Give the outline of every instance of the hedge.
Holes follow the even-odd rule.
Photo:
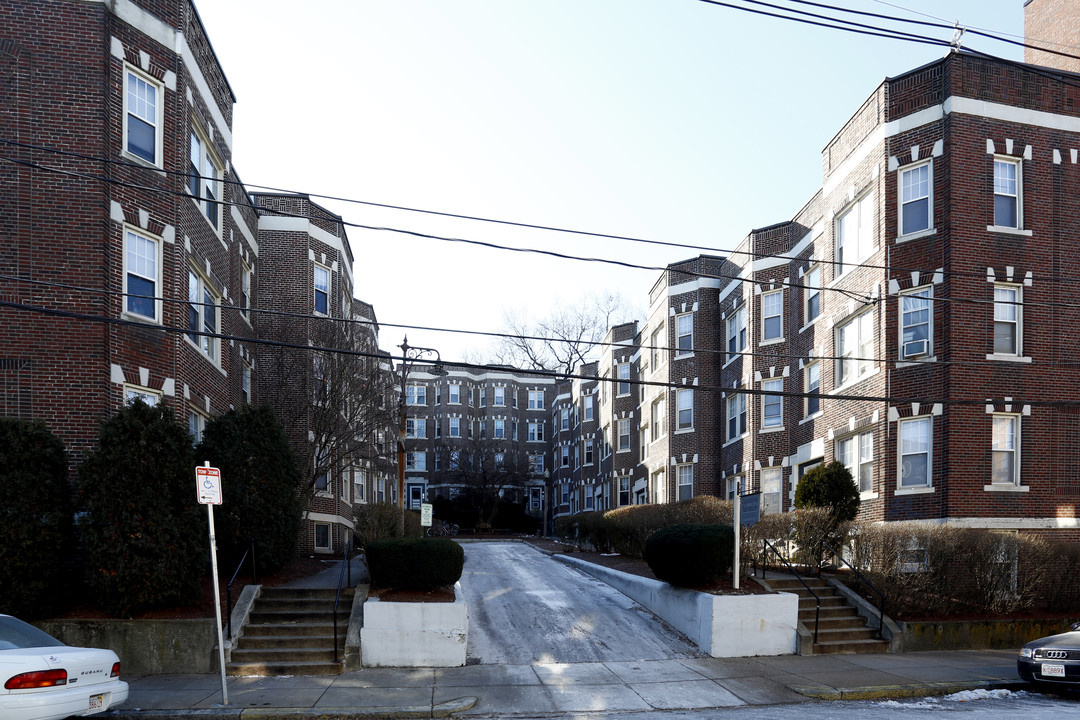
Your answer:
[[[693,588],[711,585],[730,572],[734,551],[734,528],[729,525],[707,524],[679,524],[656,531],[646,541],[645,558],[654,574],[659,579],[676,586]]]
[[[395,589],[427,591],[451,586],[459,580],[462,574],[464,561],[464,551],[458,543],[446,538],[394,538],[374,541],[367,545],[366,557],[372,585],[381,589]]]

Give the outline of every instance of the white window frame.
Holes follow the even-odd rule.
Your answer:
[[[617,392],[617,396],[621,397],[630,395],[630,363],[620,363],[617,367],[618,383]]]
[[[192,442],[193,446],[198,445],[201,441],[204,430],[209,418],[201,411],[189,407],[189,413],[188,417],[189,423],[188,427],[189,433],[192,437]]]
[[[569,408],[563,407],[560,411],[560,431],[568,431],[570,428],[570,415]]]
[[[448,437],[455,438],[461,438],[460,425],[460,418],[455,417],[448,418],[449,423],[448,430]]]
[[[684,313],[675,316],[676,352],[676,357],[681,357],[692,355],[694,351],[694,340],[693,313]],[[689,328],[688,333],[683,326],[684,322],[689,323]]]
[[[858,487],[861,495],[865,497],[873,495],[874,489],[874,442],[872,429],[863,432],[850,435],[836,440],[835,451],[835,458],[847,467]]]
[[[690,499],[694,497],[694,487],[693,482],[694,478],[693,467],[693,463],[683,463],[676,465],[677,490],[677,500],[681,501]]]
[[[528,421],[528,442],[544,442],[544,421]]]
[[[122,91],[124,120],[123,124],[122,155],[161,168],[163,159],[164,113],[165,87],[160,81],[136,68],[125,63],[124,70],[124,85]],[[129,149],[130,137],[130,124],[133,119],[143,122],[150,126],[154,134],[154,157],[149,159]],[[154,89],[154,107],[149,111],[144,105],[144,98],[131,96],[132,90],[138,91],[142,85]],[[152,120],[148,115],[153,115]]]
[[[331,312],[330,302],[332,286],[332,271],[327,267],[318,263],[313,263],[313,314],[320,316],[330,316]],[[319,311],[319,300],[322,296],[325,307],[324,311]],[[325,274],[325,288],[320,286],[320,274]]]
[[[505,426],[505,419],[501,418],[495,418],[493,421],[493,439],[505,439],[506,435]]]
[[[448,388],[448,400],[450,404],[460,404],[460,397],[461,387],[460,383],[449,383]]]
[[[933,356],[933,285],[928,285],[901,293],[898,300],[900,317],[899,329],[900,333],[900,359],[908,359]],[[913,338],[909,339],[909,330],[926,325],[926,338]],[[915,321],[918,313],[926,313],[926,320]],[[925,340],[924,345],[920,348],[919,344],[921,340]],[[925,302],[925,307],[916,307]]]
[[[748,431],[747,406],[747,394],[742,392],[736,392],[728,395],[726,399],[726,418],[727,442],[731,442],[745,436]],[[732,421],[739,432],[732,432]]]
[[[584,448],[583,455],[584,459],[583,464],[589,466],[594,464],[594,442],[593,438],[584,438]]]
[[[582,399],[584,408],[583,411],[583,419],[586,421],[590,421],[594,420],[594,397],[591,393],[587,395],[584,395]]]
[[[650,348],[651,368],[653,372],[663,365],[663,361],[667,354],[665,349],[666,341],[664,337],[664,332],[665,326],[662,324],[652,332],[650,339]]]
[[[762,330],[762,343],[780,342],[784,339],[783,316],[783,289],[761,292],[760,300],[761,304]],[[770,329],[770,320],[774,326]]]
[[[666,404],[665,397],[662,395],[653,401],[650,408],[651,430],[651,437],[652,441],[656,441],[662,438],[665,432],[666,408]]]
[[[783,484],[782,466],[761,468],[760,481],[761,500],[760,511],[761,516],[782,512],[782,490]]]
[[[876,252],[874,191],[871,189],[853,202],[837,215],[835,222],[836,252],[835,259],[838,265],[840,275],[845,274]],[[854,223],[854,237],[848,237],[849,220]]]
[[[993,287],[994,296],[993,313],[993,353],[988,355],[988,359],[1000,358],[1023,357],[1023,291],[1022,286],[1009,284],[995,283]],[[998,325],[1012,325],[1014,334],[1012,351],[1004,352],[999,352],[997,343]],[[1004,296],[1011,294],[1011,299]]]
[[[810,324],[821,316],[822,308],[822,267],[819,263],[809,268],[803,276],[804,314],[804,326]]]
[[[822,412],[821,405],[822,396],[821,389],[821,373],[822,365],[820,359],[806,364],[803,369],[804,386],[804,418],[816,416]],[[812,403],[816,403],[817,408],[812,408]]]
[[[542,390],[528,390],[528,410],[544,410],[544,394]]]
[[[783,405],[783,383],[783,378],[771,378],[763,380],[761,384],[762,396],[762,413],[761,426],[762,430],[776,430],[784,428]]]
[[[332,528],[330,523],[315,522],[313,525],[312,534],[313,547],[316,552],[332,552]],[[325,528],[326,536],[326,543],[321,545],[319,542],[319,531]]]
[[[1022,158],[996,155],[993,158],[993,223],[992,228],[999,228],[1016,231],[1024,229],[1023,218],[1023,171]],[[1015,224],[1000,224],[997,210],[999,198],[1011,198],[1015,215]],[[1013,169],[1012,177],[999,177],[999,171],[1009,167]]]
[[[123,314],[144,321],[151,321],[158,324],[162,323],[162,308],[163,256],[164,244],[160,239],[130,226],[125,225],[123,230],[124,234],[123,270],[125,296],[123,306]],[[133,292],[130,283],[131,278],[153,283],[152,296]],[[133,303],[152,303],[154,313],[150,315],[131,308]],[[154,258],[147,257],[146,248],[153,248]],[[152,264],[153,268],[147,268],[147,264]],[[135,299],[134,295],[141,296]]]
[[[493,406],[501,407],[505,407],[506,404],[505,399],[505,388],[501,386],[495,386],[493,389]]]
[[[666,500],[667,490],[665,473],[665,469],[659,469],[652,473],[651,478],[654,500],[655,504],[663,504]]]
[[[694,429],[694,394],[693,389],[678,389],[676,392],[677,411],[676,416],[676,425],[677,431],[686,431]]]
[[[427,452],[412,450],[407,452],[405,461],[406,465],[405,470],[411,472],[426,472],[427,468],[426,458]]]
[[[406,384],[405,403],[408,406],[426,406],[426,385],[422,384]]]
[[[1021,463],[1021,439],[1022,419],[1020,414],[1010,413],[992,413],[991,418],[991,481],[988,489],[998,489],[1002,487],[1021,487],[1022,472]],[[1000,480],[997,470],[999,456],[1011,455],[1011,464],[1010,477],[1004,481]],[[1001,432],[1002,426],[1007,426],[1008,432]]]
[[[128,384],[124,383],[123,389],[124,405],[131,405],[135,400],[140,399],[147,405],[151,407],[157,406],[162,401],[162,393],[153,389]]]
[[[253,272],[250,266],[245,262],[241,261],[241,286],[239,302],[241,316],[250,322],[251,292]]]
[[[222,181],[224,174],[224,163],[219,159],[206,134],[198,123],[193,120],[190,134],[188,192],[192,196],[192,200],[199,208],[202,214],[217,233],[221,233],[223,215],[222,192]]]
[[[570,467],[570,450],[569,446],[560,446],[559,450],[560,456],[560,466],[564,468]]]
[[[427,419],[425,418],[411,417],[406,419],[406,428],[405,437],[409,439],[426,438],[426,433]]]
[[[929,415],[922,416],[901,419],[898,424],[897,441],[898,445],[897,458],[897,493],[933,491],[933,417]],[[925,483],[917,484],[904,482],[905,468],[909,467],[905,457],[925,455],[926,477]],[[910,437],[909,432],[915,427],[924,427],[925,439],[926,444],[924,448],[909,446],[905,450],[905,444]]]
[[[188,289],[188,318],[187,329],[192,332],[221,333],[221,297],[202,274],[193,268],[189,268]],[[219,338],[208,335],[193,335],[189,333],[184,333],[189,343],[215,364],[221,364],[221,346]]]
[[[544,455],[541,453],[537,453],[529,455],[529,472],[536,475],[543,475],[545,463],[544,460]]]
[[[897,172],[898,234],[900,238],[933,232],[935,227],[934,222],[934,212],[933,193],[934,177],[932,159],[926,161],[915,163],[899,168]],[[905,222],[905,208],[924,201],[926,206],[926,226],[909,228]],[[914,177],[917,173],[919,177]]]
[[[252,393],[252,381],[253,367],[251,363],[246,360],[242,362],[241,381],[241,390],[243,401],[247,404],[251,405],[253,400]]]
[[[618,439],[617,452],[623,452],[631,450],[631,421],[627,418],[620,418],[617,424]]]
[[[745,349],[747,341],[747,307],[745,302],[726,319],[726,341],[727,355],[725,363],[729,363],[738,357],[741,352]]]
[[[853,316],[836,327],[836,353],[838,357],[836,370],[837,386],[846,386],[874,373],[876,366],[874,351],[875,322],[874,309],[870,308]],[[847,342],[849,328],[857,331],[854,344]]]

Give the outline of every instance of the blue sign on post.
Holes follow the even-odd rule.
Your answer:
[[[760,518],[760,493],[753,493],[751,494],[743,495],[739,497],[740,505],[740,515],[741,525],[746,526],[751,526],[757,522]]]

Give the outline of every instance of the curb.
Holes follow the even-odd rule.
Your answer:
[[[950,695],[959,692],[973,690],[992,690],[997,689],[1020,690],[1029,688],[1029,684],[1021,681],[986,681],[984,682],[952,682],[917,685],[870,686],[854,688],[836,688],[825,686],[787,685],[789,689],[805,696],[825,700],[870,700]]]
[[[397,706],[385,706],[360,709],[352,708],[215,708],[180,710],[123,710],[110,712],[100,716],[105,720],[163,720],[177,718],[188,720],[284,720],[290,718],[310,720],[352,720],[376,716],[391,716],[403,718],[444,718],[473,708],[478,700],[476,697],[463,697],[433,705]]]

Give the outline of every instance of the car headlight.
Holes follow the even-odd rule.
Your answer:
[[[1032,658],[1034,655],[1034,648],[1023,647],[1020,652],[1020,658]]]

